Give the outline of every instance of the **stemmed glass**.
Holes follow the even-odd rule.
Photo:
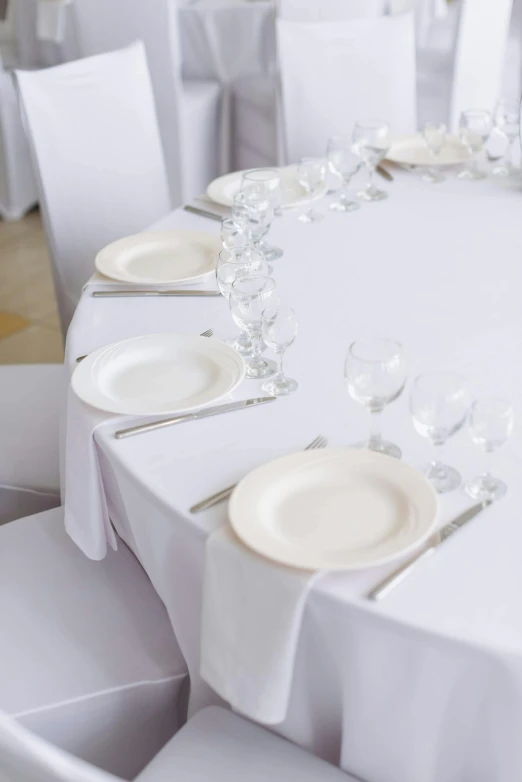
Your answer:
[[[241,191],[235,196],[232,208],[233,219],[244,228],[247,237],[254,247],[263,253],[267,261],[273,261],[281,257],[284,253],[281,249],[268,245],[265,239],[274,218],[274,207],[270,199],[255,192],[245,192]]]
[[[263,275],[268,276],[268,266],[262,253],[247,244],[237,245],[232,249],[225,249],[220,252],[216,268],[216,276],[218,288],[225,298],[229,299],[233,282],[240,277],[245,277]],[[247,334],[242,332],[237,339],[232,341],[232,345],[241,356],[250,356],[254,353],[251,340]]]
[[[253,357],[246,360],[246,377],[253,379],[258,379],[268,377],[274,373],[274,362],[270,362],[261,358],[262,331],[262,312],[269,307],[277,305],[276,286],[274,280],[266,276],[259,275],[251,277],[241,277],[233,281],[229,300],[232,317],[241,330],[249,336],[253,345]]]
[[[310,196],[314,195],[320,187],[324,185],[326,178],[326,168],[325,161],[321,158],[307,158],[302,159],[298,168],[298,179],[299,183]],[[299,215],[297,219],[304,224],[322,220],[324,216],[322,213],[315,210],[310,206],[306,211]]]
[[[472,439],[478,445],[489,455],[505,443],[512,433],[514,424],[514,413],[513,406],[505,400],[496,398],[483,398],[474,402],[471,409],[469,425]],[[482,502],[497,500],[504,496],[507,491],[507,485],[499,479],[493,476],[489,464],[486,471],[469,482],[465,488],[469,495]],[[488,461],[493,460],[490,455]]]
[[[340,177],[342,181],[342,185],[339,196],[339,200],[335,201],[330,204],[330,209],[334,211],[345,212],[351,212],[360,208],[360,203],[351,198],[349,192],[350,183],[352,178],[360,168],[362,164],[360,159],[353,149],[353,142],[351,138],[346,136],[335,136],[329,139],[327,150],[327,159],[331,171]]]
[[[399,397],[405,385],[407,374],[407,367],[402,344],[389,339],[371,339],[356,341],[350,346],[345,365],[345,377],[349,394],[356,401],[364,405],[371,415],[371,435],[367,442],[356,447],[363,447],[398,458],[401,458],[401,449],[396,445],[382,439],[379,424],[379,415],[385,407]]]
[[[287,395],[296,391],[299,384],[293,379],[285,377],[283,370],[283,357],[286,349],[292,345],[297,334],[297,321],[295,313],[291,308],[272,306],[262,312],[262,333],[265,344],[275,352],[278,358],[278,367],[276,375],[261,386],[264,391],[274,396]]]
[[[387,123],[379,119],[362,122],[357,122],[353,132],[353,140],[357,154],[366,165],[369,175],[369,180],[366,188],[357,195],[360,200],[367,201],[377,201],[389,197],[386,192],[378,189],[374,182],[376,168],[385,156],[390,146],[390,132]]]
[[[477,156],[482,150],[491,132],[492,126],[491,116],[488,111],[481,109],[468,109],[461,113],[459,121],[459,134],[461,141],[466,147],[470,155],[470,163],[468,167],[459,172],[458,178],[468,180],[475,180],[484,178],[486,174],[479,170],[477,163]]]
[[[261,168],[257,169],[251,169],[243,173],[242,177],[240,190],[248,194],[262,196],[268,198],[271,202],[275,212],[281,207],[283,199],[282,183],[280,173],[277,169],[271,168]]]
[[[500,99],[496,106],[494,114],[494,123],[495,127],[505,138],[508,143],[501,162],[493,167],[491,173],[496,176],[506,177],[513,173],[512,156],[514,142],[519,138],[519,112],[517,106],[504,99]]]
[[[423,137],[427,147],[435,163],[436,162],[445,144],[447,131],[445,123],[434,123],[428,122],[424,125],[423,132]],[[438,183],[444,180],[444,176],[435,168],[431,167],[422,175],[422,179],[427,182],[434,183]]]
[[[410,399],[410,408],[415,428],[420,435],[428,438],[434,446],[441,447],[465,425],[470,405],[470,397],[466,382],[460,375],[449,372],[440,371],[419,375],[414,382]],[[425,474],[439,494],[457,489],[461,482],[461,477],[457,470],[435,459],[429,465]]]
[[[221,241],[224,249],[232,249],[243,246],[247,241],[245,226],[232,218],[227,218],[221,221]]]

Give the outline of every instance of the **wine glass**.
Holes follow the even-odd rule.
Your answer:
[[[481,109],[467,109],[461,113],[459,121],[459,134],[461,141],[467,148],[470,156],[470,163],[468,167],[459,172],[458,178],[468,180],[475,180],[484,178],[486,174],[479,170],[477,163],[477,156],[482,150],[486,141],[491,133],[492,125],[491,116],[488,111]]]
[[[246,230],[244,224],[231,218],[222,219],[221,226],[221,239],[223,248],[228,249],[233,249],[242,246],[247,243]]]
[[[274,396],[287,395],[296,391],[299,384],[293,379],[285,377],[283,370],[283,357],[286,349],[292,345],[297,334],[297,319],[293,309],[285,307],[271,306],[262,312],[262,333],[265,344],[275,352],[278,358],[278,367],[276,375],[261,386],[264,391]]]
[[[472,440],[483,449],[488,456],[488,461],[491,462],[493,452],[506,442],[513,432],[514,420],[514,413],[513,406],[507,401],[497,398],[482,398],[474,402],[471,409],[469,424]],[[507,485],[491,474],[491,465],[488,466],[485,472],[467,483],[466,490],[470,496],[482,502],[497,500],[504,496],[507,491]]]
[[[244,192],[240,191],[234,198],[232,209],[233,219],[244,227],[248,239],[255,247],[263,253],[267,261],[275,261],[283,255],[283,251],[279,248],[268,245],[265,239],[274,218],[274,206],[269,196],[261,195],[255,191]]]
[[[232,284],[238,277],[244,277],[262,275],[268,275],[268,266],[262,253],[246,243],[231,249],[222,250],[219,255],[216,268],[216,276],[218,288],[223,296],[228,299],[230,296]],[[247,334],[241,332],[240,336],[231,343],[235,350],[242,356],[251,356],[253,352],[252,342]]]
[[[494,123],[495,127],[505,138],[507,142],[507,146],[501,161],[493,167],[491,173],[496,176],[506,177],[513,173],[514,169],[512,163],[513,146],[519,135],[519,110],[517,106],[505,99],[500,99],[496,105],[494,113]]]
[[[260,168],[245,171],[242,176],[240,190],[245,193],[258,196],[265,197],[271,201],[275,212],[281,207],[283,199],[282,181],[280,171],[274,168]]]
[[[356,123],[353,133],[353,139],[355,150],[366,166],[369,174],[369,180],[365,189],[356,195],[363,201],[377,201],[389,197],[386,192],[378,189],[374,182],[376,168],[385,156],[390,146],[390,133],[388,125],[385,121],[378,119]]]
[[[329,139],[327,150],[327,157],[329,166],[332,172],[340,177],[342,181],[342,186],[340,192],[338,201],[335,201],[330,204],[330,209],[334,211],[345,212],[351,212],[360,208],[360,203],[349,196],[349,189],[351,180],[363,164],[353,148],[353,142],[350,137],[338,135]]]
[[[401,458],[401,449],[396,445],[382,439],[379,426],[379,415],[385,407],[399,397],[404,388],[407,375],[407,366],[402,345],[395,341],[383,338],[354,341],[350,347],[345,364],[345,377],[349,394],[356,401],[364,405],[370,413],[371,425],[371,433],[369,441],[356,447],[363,447],[398,458]]]
[[[326,168],[325,161],[321,158],[306,157],[301,159],[300,165],[298,167],[298,181],[308,195],[312,196],[317,192],[319,188],[323,187],[326,179]],[[297,219],[304,224],[322,220],[325,215],[315,210],[310,206],[306,211],[299,215]]]
[[[427,147],[435,163],[436,162],[445,144],[446,140],[447,129],[445,123],[436,123],[428,122],[424,124],[423,133],[423,137]],[[434,183],[438,183],[444,180],[444,176],[435,168],[431,167],[422,175],[422,179],[427,182]]]
[[[420,435],[428,438],[434,446],[441,447],[465,425],[470,405],[470,397],[466,382],[460,375],[449,372],[440,371],[419,375],[414,382],[410,399],[410,408],[415,428]],[[435,459],[429,465],[425,473],[438,493],[448,492],[460,487],[461,477],[457,470]]]
[[[267,276],[259,275],[251,277],[240,277],[233,282],[229,300],[232,317],[241,330],[250,337],[253,347],[253,357],[246,359],[246,378],[257,379],[264,378],[274,374],[275,363],[261,358],[262,330],[262,312],[269,307],[277,305],[276,286],[274,280]]]

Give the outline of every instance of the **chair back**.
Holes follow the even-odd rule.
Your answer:
[[[416,131],[415,37],[413,13],[398,14],[377,18],[360,18],[331,22],[293,22],[280,18],[276,21],[282,85],[283,122],[287,162],[296,162],[303,156],[324,154],[329,136],[341,133],[351,133],[356,121],[378,117],[387,120],[393,133],[408,133]]]
[[[0,713],[0,779],[4,782],[122,782],[118,778],[77,758],[39,738],[7,715]]]
[[[178,27],[178,3],[172,0],[95,0],[75,0],[73,7],[74,13],[74,23],[80,56],[85,57],[112,51],[129,45],[136,40],[142,40],[145,46],[154,93],[173,207],[181,203],[183,191],[181,156],[182,128],[182,90],[180,45]]]
[[[343,21],[347,19],[363,17],[380,17],[386,13],[389,0],[319,0],[278,0],[278,17],[287,21],[322,22]]]
[[[149,73],[143,44],[139,42],[125,49],[39,71],[17,71],[17,79],[39,186],[40,201],[50,249],[56,291],[63,329],[67,329],[84,285],[93,272],[95,255],[108,243],[146,228],[170,210],[170,203],[163,155]]]
[[[457,130],[460,112],[471,107],[493,110],[500,92],[512,10],[513,0],[497,0],[493,3],[488,0],[461,0],[450,105],[449,126],[453,132]]]

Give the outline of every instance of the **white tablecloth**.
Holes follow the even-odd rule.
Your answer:
[[[522,310],[520,306],[522,239],[519,228],[522,187],[493,181],[466,183],[454,180],[432,187],[401,171],[388,187],[391,198],[348,215],[329,214],[320,224],[300,225],[291,213],[275,222],[270,239],[285,248],[284,258],[272,264],[281,297],[299,313],[300,333],[286,360],[287,372],[301,383],[297,395],[245,413],[217,417],[116,442],[110,425],[97,430],[96,439],[111,515],[118,529],[140,559],[166,606],[192,678],[191,710],[218,699],[199,677],[202,578],[206,537],[226,521],[226,504],[192,517],[187,510],[196,501],[240,478],[249,469],[282,453],[299,449],[320,433],[334,445],[349,445],[366,436],[368,424],[362,409],[349,399],[343,383],[343,361],[350,341],[372,332],[400,339],[407,348],[411,376],[428,369],[451,368],[466,374],[475,392],[505,395],[522,411]],[[511,487],[506,498],[473,521],[381,604],[371,604],[362,595],[390,569],[383,567],[357,574],[338,574],[319,579],[310,593],[303,620],[287,717],[277,731],[370,782],[503,782],[522,778],[522,627],[521,437],[517,434],[498,456],[497,470]],[[75,358],[111,341],[140,334],[174,330],[194,334],[212,326],[220,338],[235,332],[224,300],[93,299],[86,290],[77,309],[67,340],[67,363],[72,370]],[[383,414],[384,434],[401,444],[405,461],[420,467],[431,455],[431,448],[412,429],[406,393]],[[452,441],[446,457],[469,479],[482,468],[482,458],[463,432]],[[218,233],[219,224],[178,211],[154,227],[189,227]],[[472,503],[462,491],[440,497],[440,523],[447,521]],[[258,382],[246,381],[254,396],[259,390]]]

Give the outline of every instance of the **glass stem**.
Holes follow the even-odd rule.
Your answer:
[[[493,449],[487,447],[486,452],[485,465],[485,469],[484,476],[487,478],[493,478],[493,465],[494,455]]]
[[[382,439],[381,432],[381,418],[382,410],[370,410],[370,433],[369,444],[376,444],[380,443]]]
[[[283,366],[284,350],[282,350],[277,352],[277,357],[278,365],[276,377],[278,379],[280,379],[284,377]]]
[[[436,450],[435,458],[431,461],[431,466],[438,469],[441,473],[445,471],[445,466],[444,457],[445,451],[446,441],[442,442],[434,443]]]
[[[375,174],[375,167],[373,166],[369,166],[369,176],[368,189],[372,191],[374,190],[375,186],[374,182]]]

